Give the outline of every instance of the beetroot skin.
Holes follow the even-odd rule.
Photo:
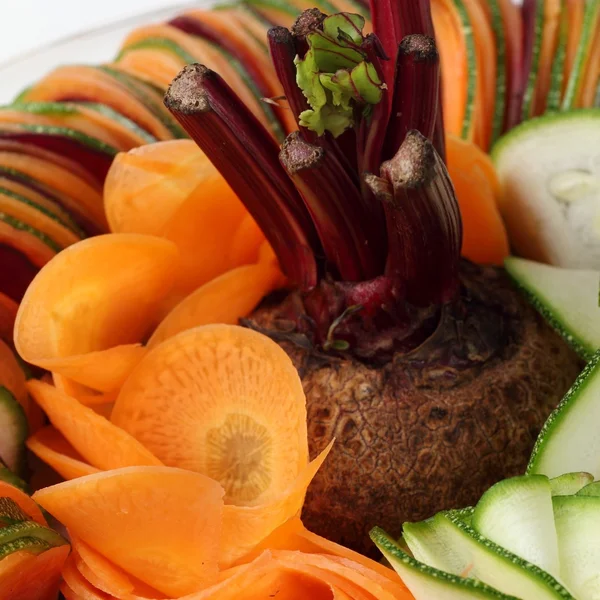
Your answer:
[[[350,357],[330,357],[310,348],[310,339],[289,329],[289,307],[299,305],[297,291],[280,302],[264,304],[247,324],[273,336],[290,355],[302,378],[307,396],[311,458],[336,437],[334,448],[309,489],[302,518],[309,529],[366,554],[378,555],[367,534],[377,524],[398,537],[403,522],[425,519],[440,510],[472,505],[486,489],[501,479],[523,473],[538,432],[582,368],[581,361],[514,288],[502,270],[461,263],[461,299],[458,307],[445,310],[436,332],[422,345],[408,354],[396,354],[392,360],[376,368]]]

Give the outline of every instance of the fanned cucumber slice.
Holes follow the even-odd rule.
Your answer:
[[[462,30],[463,36],[464,34],[467,53],[467,97],[461,137],[465,139],[470,139],[473,131],[475,119],[475,103],[477,87],[477,79],[479,75],[477,71],[477,58],[476,43],[472,25],[469,16],[468,12],[462,0],[453,0],[454,5],[460,19]]]
[[[472,527],[480,534],[523,559],[536,565],[555,577],[559,577],[558,547],[553,512],[551,484],[547,477],[540,475],[529,475],[503,480],[492,487],[484,494],[476,506],[472,521]]]
[[[3,544],[0,544],[0,560],[16,552],[25,551],[28,553],[37,555],[49,550],[52,546],[47,542],[38,538],[32,537],[24,537],[17,540]]]
[[[556,526],[558,537],[562,577],[578,600],[597,600],[600,596],[600,497],[570,496],[557,497],[553,499]]]
[[[400,545],[381,529],[375,528],[371,533],[371,538],[412,593],[416,600],[517,600],[517,598],[503,594],[497,590],[479,581],[456,576],[449,573],[432,568],[416,560],[403,551]]]
[[[0,497],[0,532],[1,528],[30,520],[30,517],[18,506],[14,500],[6,497]]]
[[[600,347],[600,308],[598,304],[598,296],[600,288],[600,271],[567,269],[518,258],[511,257],[505,260],[505,266],[508,273],[534,306],[548,322],[585,360],[589,360]]]
[[[548,419],[541,431],[535,444],[527,470],[531,474],[538,473],[553,478],[568,473],[580,471],[588,472],[596,479],[600,479],[600,406],[600,353],[597,353],[584,369],[558,406]]]
[[[408,523],[404,525],[404,537],[415,558],[433,568],[451,573],[456,576],[467,576],[481,581],[507,595],[513,595],[524,600],[540,600],[553,599],[574,600],[570,593],[552,576],[538,567],[526,561],[482,536],[459,519],[447,513],[439,513],[430,520],[418,523]]]
[[[30,520],[15,523],[0,529],[0,544],[4,544],[14,542],[24,538],[35,538],[47,543],[53,547],[64,545],[67,543],[63,537],[54,531]]]
[[[596,482],[592,482],[580,490],[575,494],[578,496],[583,496],[600,497],[600,481]]]
[[[13,486],[19,489],[28,494],[30,494],[29,488],[26,482],[13,472],[6,466],[0,458],[0,480]],[[0,498],[0,515],[2,512],[1,503],[3,498]]]
[[[522,113],[522,120],[525,121],[530,118],[532,112],[540,62],[542,47],[544,24],[544,0],[525,0],[523,11],[524,26],[530,30],[525,35],[532,45],[529,49],[530,54],[527,58],[529,70],[524,76],[527,78],[523,100]]]
[[[506,38],[502,13],[498,0],[488,0],[491,13],[491,22],[494,33],[496,44],[497,68],[495,106],[494,111],[492,133],[492,144],[500,137],[503,128],[506,108],[507,79]]]
[[[502,200],[500,206],[512,244],[518,255],[528,259],[573,269],[600,269],[600,130],[600,109],[586,109],[565,113],[548,113],[514,128],[495,145],[492,153],[502,190]]]
[[[556,111],[560,109],[562,97],[563,82],[567,51],[569,23],[569,13],[567,5],[567,0],[561,0],[561,12],[557,44],[551,69],[550,82],[550,87],[548,91],[546,106],[546,111]]]
[[[590,473],[580,472],[578,473],[570,473],[559,476],[550,480],[550,484],[552,496],[566,496],[578,494],[581,490],[586,488],[594,481],[594,477]]]
[[[0,387],[0,458],[5,465],[13,472],[20,472],[24,458],[25,448],[25,443],[28,433],[28,425],[26,416],[22,407],[5,387]]]

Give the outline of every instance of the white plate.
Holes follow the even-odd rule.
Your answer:
[[[0,104],[10,103],[22,90],[34,83],[59,65],[70,64],[97,64],[110,61],[116,54],[123,40],[133,28],[149,23],[165,21],[192,7],[206,7],[215,3],[211,0],[198,0],[194,2],[183,3],[163,9],[142,14],[93,30],[70,37],[15,58],[0,66]]]

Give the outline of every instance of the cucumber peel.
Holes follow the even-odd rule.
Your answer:
[[[26,538],[32,538],[37,539],[48,544],[52,547],[56,547],[67,544],[66,540],[56,532],[33,521],[28,520],[15,523],[4,527],[0,529],[0,545],[16,542],[21,539]]]
[[[13,472],[19,473],[23,465],[25,454],[25,444],[28,434],[28,425],[26,416],[22,407],[8,390],[4,387],[0,387],[0,430],[2,434],[0,437],[0,458],[5,465]]]
[[[578,473],[568,473],[549,480],[552,496],[566,496],[578,494],[582,490],[589,486],[594,481],[594,477],[590,473],[580,472]]]

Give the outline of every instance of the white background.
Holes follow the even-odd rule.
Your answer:
[[[0,38],[0,64],[50,42],[93,28],[101,26],[140,13],[171,5],[176,6],[183,4],[185,0],[0,0],[1,29]]]

